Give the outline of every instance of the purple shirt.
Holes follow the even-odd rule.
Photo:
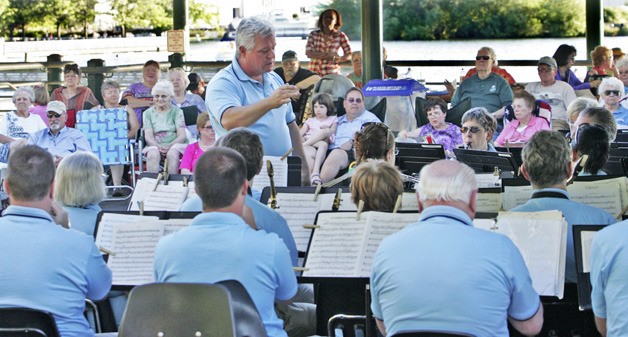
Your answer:
[[[153,100],[152,93],[152,88],[149,88],[141,82],[132,84],[123,92],[122,97],[123,98],[130,96],[140,99],[151,101]],[[141,107],[139,108],[135,108],[134,110],[138,118],[139,124],[140,122],[140,127],[143,127],[143,123],[142,112],[149,107]]]
[[[435,143],[442,145],[444,150],[452,150],[457,147],[463,143],[462,136],[460,129],[461,128],[456,125],[449,123],[447,128],[443,130],[437,130],[429,123],[422,127],[418,137],[422,138],[425,137],[430,133]]]
[[[590,89],[591,87],[590,83],[588,82],[582,83],[570,69],[567,69],[566,75],[564,79],[561,75],[559,70],[558,72],[557,70],[555,78],[557,80],[566,82],[573,87],[574,90]]]

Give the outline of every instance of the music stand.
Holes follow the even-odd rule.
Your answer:
[[[611,143],[609,154],[609,158],[606,165],[603,170],[609,175],[614,176],[628,176],[628,168],[625,167],[626,158],[628,158],[628,143],[619,142]]]
[[[494,148],[499,152],[511,153],[517,165],[519,168],[522,164],[522,158],[521,156],[523,147],[496,147]]]
[[[489,173],[494,172],[496,167],[501,171],[509,171],[516,174],[518,170],[518,166],[513,157],[512,153],[494,152],[466,149],[456,148],[453,150],[457,160],[468,165],[477,173]]]
[[[577,288],[579,311],[592,310],[591,297],[590,266],[590,254],[591,242],[595,233],[605,227],[605,225],[572,225],[573,234],[573,238],[575,253],[575,257],[577,273]]]
[[[411,175],[414,173],[419,173],[423,166],[435,161],[446,158],[442,145],[438,144],[428,144],[406,143],[396,143],[396,148],[400,151],[396,156],[395,164],[404,174]]]

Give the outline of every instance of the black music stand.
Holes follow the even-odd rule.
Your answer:
[[[611,143],[609,158],[606,165],[603,170],[609,175],[614,176],[628,176],[628,143],[620,142]]]
[[[572,225],[577,275],[577,289],[579,310],[583,311],[592,309],[591,298],[590,267],[584,265],[584,254],[590,252],[590,242],[586,236],[590,236],[605,227],[605,225]],[[583,245],[589,245],[588,247]]]
[[[477,173],[487,173],[494,172],[496,167],[501,171],[507,171],[516,174],[519,168],[512,154],[513,153],[499,152],[493,152],[467,149],[455,148],[453,150],[457,160],[468,165]]]
[[[511,153],[517,165],[519,168],[522,164],[522,158],[521,156],[523,147],[496,147],[494,148],[498,151],[496,152],[502,152]]]
[[[446,158],[442,145],[438,144],[428,144],[406,143],[396,143],[396,148],[400,151],[396,156],[395,164],[404,174],[411,175],[415,173],[419,173],[423,166],[435,161]]]

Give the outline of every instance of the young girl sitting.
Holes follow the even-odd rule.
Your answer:
[[[312,101],[313,113],[314,116],[306,121],[301,127],[300,132],[303,139],[303,146],[305,154],[307,158],[308,164],[311,169],[311,185],[321,184],[320,173],[320,169],[327,153],[328,145],[333,139],[337,126],[338,122],[333,101],[330,94],[322,93],[315,96]]]

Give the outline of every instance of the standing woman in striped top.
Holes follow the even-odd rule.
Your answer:
[[[309,35],[306,47],[306,56],[310,58],[309,69],[314,72],[318,73],[321,77],[329,74],[340,74],[340,68],[339,63],[346,62],[351,59],[351,49],[348,38],[345,33],[341,32],[342,20],[340,13],[334,9],[328,9],[322,12],[317,23],[318,30],[312,31]],[[338,53],[342,48],[343,56]]]

